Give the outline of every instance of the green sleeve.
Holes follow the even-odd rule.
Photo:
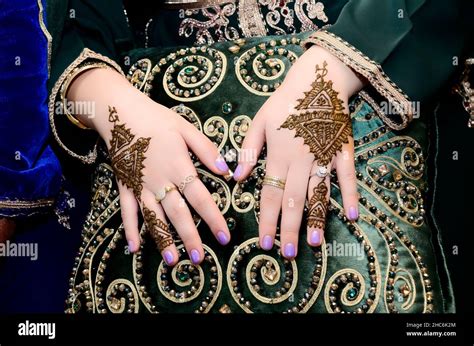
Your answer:
[[[133,48],[133,42],[121,0],[48,0],[48,28],[53,38],[52,63],[52,71],[50,83],[50,88],[63,72],[82,52],[86,48],[112,59],[118,63],[122,52]]]
[[[376,109],[387,125],[396,130],[404,129],[412,119],[433,108],[441,90],[447,86],[461,69],[472,35],[472,30],[467,30],[463,19],[468,5],[461,0],[350,0],[344,5],[336,22],[326,30],[315,31],[305,43],[306,46],[316,44],[328,50],[366,79],[367,87],[360,94]],[[389,112],[382,110],[380,105],[390,105]]]
[[[413,101],[423,102],[436,95],[439,90],[450,78],[456,68],[462,64],[461,58],[466,45],[468,32],[463,31],[461,8],[461,1],[455,0],[391,0],[387,1],[373,0],[351,0],[344,7],[336,23],[328,30],[356,47],[370,58],[381,65],[384,71],[396,85],[400,87]]]
[[[81,129],[70,122],[65,113],[61,97],[61,89],[66,80],[74,78],[76,72],[79,73],[79,67],[89,63],[100,63],[113,68],[122,73],[120,61],[125,52],[133,48],[132,36],[121,0],[48,0],[48,28],[53,38],[53,46],[51,60],[51,76],[49,82],[50,97],[49,102],[49,114],[52,133],[58,145],[69,155],[87,164],[91,164],[96,160],[98,135],[93,131]],[[80,137],[80,141],[74,140]]]

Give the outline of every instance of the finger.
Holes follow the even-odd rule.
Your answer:
[[[215,174],[224,175],[231,177],[233,173],[232,173],[223,157],[219,153],[217,148],[204,134],[199,131],[191,124],[187,124],[183,128],[182,135],[189,149],[198,157],[201,162]]]
[[[265,127],[264,116],[259,115],[257,114],[248,130],[241,148],[239,152],[239,163],[234,173],[234,179],[237,181],[242,181],[250,174],[257,161],[264,144],[265,138]]]
[[[161,201],[161,203],[166,215],[175,228],[184,244],[186,249],[193,264],[200,264],[204,257],[204,253],[202,243],[193,219],[190,211],[184,200],[178,191],[174,190],[167,193],[166,198]]]
[[[156,243],[158,249],[161,253],[164,260],[169,266],[173,266],[179,258],[178,253],[167,224],[165,214],[161,206],[156,201],[155,196],[151,191],[145,190],[142,194],[142,200],[141,207],[142,213],[147,230]]]
[[[128,247],[130,252],[135,252],[139,249],[140,243],[140,239],[138,225],[138,203],[132,191],[130,190],[120,182],[118,182],[120,204],[122,221],[124,226],[126,238],[128,243]]]
[[[335,163],[338,180],[341,191],[345,213],[349,220],[354,221],[358,219],[358,202],[357,181],[355,172],[354,151],[354,146],[353,139],[349,137],[349,144],[345,144],[341,152],[338,152],[335,159]]]
[[[196,180],[187,186],[184,191],[184,194],[188,202],[207,224],[214,235],[221,245],[225,245],[229,243],[230,239],[230,233],[228,229],[227,224],[224,218],[214,200],[205,186],[201,181],[196,178]]]
[[[259,225],[259,231],[260,245],[262,249],[267,250],[272,249],[277,228],[277,225],[281,209],[284,190],[274,186],[264,184],[261,191]],[[288,170],[287,166],[280,163],[281,161],[270,158],[267,158],[266,177],[274,177],[282,180],[286,180]]]
[[[307,192],[310,171],[313,158],[311,156],[309,161],[299,161],[291,165],[289,170],[283,198],[282,208],[281,235],[281,243],[283,256],[290,259],[296,257],[298,246],[298,237],[301,225],[302,218]]]
[[[307,241],[310,246],[319,246],[323,241],[326,222],[327,212],[330,194],[330,174],[324,178],[313,176],[310,178],[308,186],[308,212],[307,235]],[[315,171],[314,167],[312,171],[313,173]]]

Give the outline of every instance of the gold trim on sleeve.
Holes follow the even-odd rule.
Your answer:
[[[39,23],[41,30],[42,30],[47,41],[47,61],[48,73],[48,77],[49,79],[51,68],[51,64],[52,44],[52,37],[47,28],[45,24],[44,17],[45,11],[44,13],[44,8],[42,2],[42,0],[37,0],[39,11]]]
[[[0,211],[0,217],[15,217],[27,215],[29,216],[35,214],[42,212],[42,209],[52,207],[56,199],[52,198],[50,199],[43,199],[28,201],[30,200],[0,200],[0,209],[20,210],[24,210],[26,211],[14,214],[2,214]]]
[[[116,70],[124,76],[123,72],[119,65],[114,61],[107,57],[93,51],[87,48],[85,48],[81,53],[65,70],[58,79],[54,85],[51,92],[48,103],[50,124],[53,135],[58,144],[71,156],[78,159],[87,164],[91,164],[95,162],[97,155],[97,143],[95,144],[93,149],[86,155],[79,155],[68,148],[61,140],[57,130],[55,122],[56,108],[55,104],[64,83],[77,68],[83,63],[89,59],[105,63]]]
[[[386,124],[391,128],[396,130],[400,130],[406,127],[413,118],[414,112],[412,104],[407,96],[384,72],[381,66],[344,40],[337,36],[325,30],[319,30],[301,43],[306,48],[313,44],[324,48],[338,58],[355,71],[367,79],[374,88],[393,105],[393,109],[398,111],[402,123],[391,120],[383,111],[379,115]]]
[[[454,87],[454,91],[458,93],[462,97],[463,101],[463,105],[466,111],[469,115],[468,126],[470,128],[474,128],[474,89],[471,85],[469,78],[471,74],[471,70],[473,70],[472,66],[474,66],[474,58],[470,58],[465,61],[465,68],[461,76],[460,82]]]

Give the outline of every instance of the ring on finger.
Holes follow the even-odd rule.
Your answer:
[[[271,186],[284,190],[285,188],[286,181],[278,177],[272,176],[265,176],[263,180],[262,185],[267,185]]]
[[[330,171],[329,167],[327,166],[318,166],[317,165],[316,170],[312,175],[311,173],[310,178],[314,176],[316,176],[320,178],[324,178],[329,175]]]
[[[159,203],[164,200],[167,194],[167,193],[172,191],[177,190],[177,187],[173,185],[169,186],[166,186],[158,192],[155,196],[156,202]]]
[[[183,181],[179,184],[178,189],[181,194],[185,191],[184,190],[188,184],[192,183],[198,176],[197,174],[192,174],[194,175],[189,175],[185,177]]]

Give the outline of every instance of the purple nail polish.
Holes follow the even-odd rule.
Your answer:
[[[320,242],[321,241],[320,232],[316,230],[314,230],[313,232],[312,230],[310,237],[310,241],[312,245],[318,245]]]
[[[193,264],[198,264],[200,261],[200,254],[198,250],[194,249],[192,250],[191,251],[191,260]]]
[[[217,234],[217,240],[218,240],[220,244],[225,245],[229,242],[229,238],[227,234],[225,232],[221,231],[220,230]]]
[[[358,210],[354,207],[350,207],[349,210],[349,219],[353,221],[357,220],[358,218]]]
[[[284,256],[288,258],[292,258],[295,257],[296,252],[295,249],[295,245],[292,243],[287,243],[284,248]]]
[[[237,180],[241,177],[243,169],[242,165],[240,164],[239,164],[234,172],[234,179]]]
[[[128,243],[128,249],[130,252],[134,252],[135,251],[134,242],[131,240],[129,240]]]
[[[216,160],[215,164],[219,171],[224,172],[222,173],[227,173],[229,170],[229,168],[225,161],[222,157],[220,157]]]
[[[167,265],[171,265],[173,263],[174,259],[173,253],[170,251],[168,250],[163,253],[163,257]]]
[[[271,250],[273,246],[273,240],[271,236],[270,235],[266,235],[263,237],[262,244],[262,248],[265,250]]]

